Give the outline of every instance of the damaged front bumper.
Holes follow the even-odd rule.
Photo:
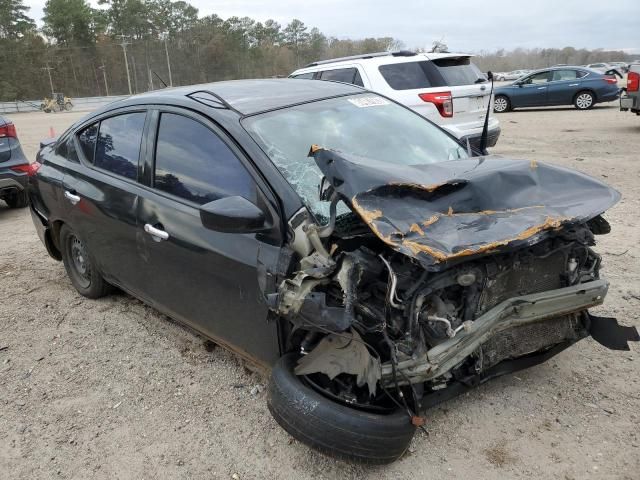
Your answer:
[[[396,377],[390,361],[382,365],[382,383],[386,385],[400,385],[410,383],[420,383],[436,379],[449,371],[472,354],[493,336],[507,329],[530,324],[544,320],[587,310],[588,308],[602,304],[607,293],[609,283],[605,279],[590,282],[544,292],[514,297],[499,304],[470,323],[454,337],[446,340],[427,351],[424,355],[398,362],[395,369],[403,374]],[[593,337],[598,340],[597,335]]]

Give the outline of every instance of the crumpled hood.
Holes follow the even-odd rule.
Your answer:
[[[618,202],[621,196],[618,192],[604,183],[582,173],[555,165],[491,156],[414,166],[393,165],[313,146],[310,153],[329,182],[341,197],[363,220],[381,240],[397,251],[417,259],[426,269],[439,269],[446,263],[479,255],[535,244],[551,233],[567,225],[585,222],[597,216]]]

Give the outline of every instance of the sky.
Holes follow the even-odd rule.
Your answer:
[[[451,51],[470,52],[491,51],[501,48],[543,48],[573,46],[577,48],[625,50],[630,53],[640,53],[640,0],[616,0],[615,5],[603,0],[537,0],[528,2],[516,0],[490,0],[474,1],[454,0],[406,1],[399,3],[392,0],[282,0],[274,2],[267,0],[190,0],[191,4],[199,9],[199,16],[215,13],[223,18],[248,16],[259,21],[273,18],[284,26],[293,18],[298,18],[310,27],[318,27],[324,34],[339,38],[392,37],[402,40],[407,48],[430,47],[434,40],[444,41]],[[24,0],[25,4],[31,7],[30,15],[39,22],[46,0]],[[90,0],[92,6],[97,6],[97,0]]]

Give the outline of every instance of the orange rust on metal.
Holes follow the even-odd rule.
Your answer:
[[[400,182],[392,182],[388,184],[389,186],[402,187],[412,188],[422,190],[429,192],[432,192],[437,189],[447,184],[448,183],[432,184],[428,185],[424,184],[419,184]]]
[[[424,232],[417,223],[413,223],[410,228],[410,232],[418,233],[419,235],[424,236]]]
[[[569,220],[565,218],[554,218],[549,216],[543,223],[529,227],[515,237],[495,242],[491,242],[473,249],[465,249],[454,254],[448,255],[424,245],[419,244],[416,242],[408,240],[401,242],[402,245],[408,248],[415,254],[422,252],[426,253],[439,261],[449,260],[455,258],[493,251],[499,247],[508,245],[510,243],[517,240],[524,240],[544,230],[555,229],[559,228],[564,220]]]
[[[415,415],[411,417],[411,421],[413,425],[417,427],[424,426],[426,422],[426,421],[425,417],[421,416],[415,416]]]
[[[436,214],[423,222],[422,221],[422,226],[427,227],[439,220],[440,216]]]

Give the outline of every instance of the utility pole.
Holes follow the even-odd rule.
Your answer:
[[[126,50],[126,46],[131,44],[125,40],[128,37],[125,35],[117,35],[121,38],[121,42],[120,45],[123,49],[123,52],[127,77],[129,93],[131,95],[133,94],[131,84],[130,74],[129,71],[127,55]]]
[[[49,66],[48,62],[47,65],[48,66],[40,68],[43,70],[47,70],[48,75],[49,79],[50,87],[52,96],[53,98],[54,90],[54,89],[52,81],[51,70],[55,69],[54,68]]]
[[[108,87],[106,72],[106,68],[104,64],[104,59],[103,62],[102,66],[99,66],[98,69],[102,70],[105,87],[106,92],[106,96],[109,96],[109,92]]]
[[[170,60],[167,43],[167,39],[165,37],[164,43],[166,56],[167,66],[168,67],[169,83],[170,87],[174,86],[173,85],[172,80],[172,76]]]

